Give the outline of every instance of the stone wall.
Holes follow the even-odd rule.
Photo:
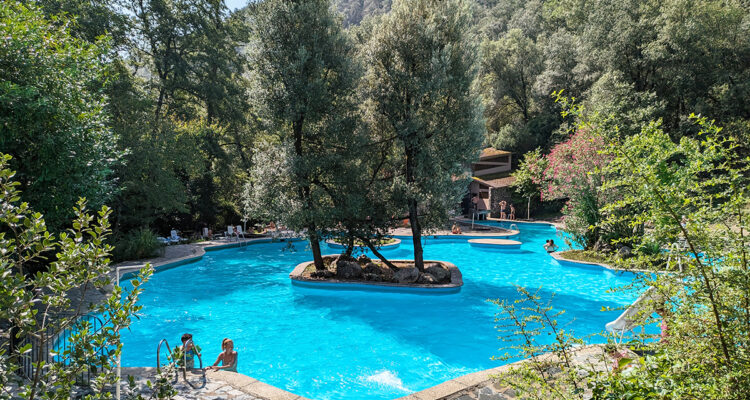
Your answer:
[[[490,191],[490,195],[491,217],[498,218],[500,217],[499,204],[502,201],[506,201],[509,205],[511,201],[512,192],[512,188],[505,186],[507,187],[491,188]]]

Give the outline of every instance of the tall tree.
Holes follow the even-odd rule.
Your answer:
[[[10,1],[0,4],[0,34],[4,38],[0,51],[0,151],[13,156],[11,167],[17,171],[18,180],[22,186],[24,200],[35,204],[38,210],[44,213],[51,230],[62,229],[73,213],[69,207],[81,196],[86,197],[92,205],[99,206],[112,197],[114,190],[112,170],[121,155],[115,148],[116,138],[109,126],[109,117],[105,109],[106,97],[102,92],[101,84],[107,71],[100,59],[108,50],[104,43],[91,44],[73,37],[63,20],[45,18],[41,10],[35,6]]]
[[[484,44],[482,67],[482,83],[486,96],[488,125],[494,134],[490,141],[493,145],[503,148],[517,148],[523,150],[529,150],[541,144],[542,140],[535,140],[534,133],[528,131],[527,126],[538,111],[534,96],[534,86],[538,75],[542,72],[543,64],[542,52],[531,38],[525,36],[520,29],[511,29],[502,39]],[[531,142],[523,146],[522,141]]]
[[[182,196],[161,212],[164,224],[195,228],[194,223],[209,224],[238,221],[239,182],[250,165],[247,149],[256,130],[251,122],[254,110],[249,106],[245,75],[247,63],[242,48],[247,37],[246,22],[230,12],[222,0],[178,1],[150,0],[129,0],[125,3],[132,17],[134,34],[130,42],[130,57],[133,67],[147,71],[134,74],[133,81],[144,80],[147,98],[151,100],[148,130],[140,129],[128,143],[142,150],[140,154],[132,153],[131,167],[123,170],[130,177],[155,183],[158,179],[179,180]],[[146,170],[136,160],[157,152],[167,159],[171,172],[165,173],[154,169]],[[188,154],[184,145],[193,145],[193,154]],[[144,188],[129,187],[134,194]],[[176,154],[188,157],[180,160]],[[159,164],[157,160],[152,160],[151,165]]]
[[[399,173],[393,179],[392,194],[395,201],[405,206],[408,212],[413,238],[415,265],[420,270],[424,269],[421,237],[423,229],[438,228],[446,223],[449,213],[459,202],[466,188],[464,178],[467,165],[478,155],[484,132],[479,99],[471,92],[476,73],[473,56],[475,52],[467,35],[470,22],[469,4],[465,1],[405,0],[396,2],[390,14],[384,17],[370,41],[366,90],[368,91],[372,126],[384,140],[391,140],[394,144],[392,155],[398,159]]]
[[[331,227],[331,218],[328,211],[331,206],[330,198],[324,189],[325,182],[330,178],[330,173],[341,167],[336,161],[341,139],[353,132],[351,103],[347,99],[352,95],[354,84],[351,67],[347,59],[350,45],[328,0],[269,0],[259,5],[254,16],[257,42],[253,44],[255,71],[259,82],[258,96],[266,108],[276,134],[276,144],[289,149],[281,152],[286,155],[286,168],[294,178],[285,180],[281,191],[292,200],[285,220],[294,228],[300,230],[306,229],[317,269],[324,268],[319,241],[325,234],[325,229]]]
[[[65,14],[66,19],[75,21],[70,28],[71,34],[76,37],[94,43],[100,36],[106,36],[110,39],[113,50],[120,50],[126,44],[129,31],[128,17],[118,9],[121,1],[97,0],[24,0],[28,3],[37,3],[48,17]]]

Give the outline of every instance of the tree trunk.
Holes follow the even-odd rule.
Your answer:
[[[527,220],[530,220],[530,205],[531,197],[528,197],[527,208]]]
[[[320,245],[319,237],[316,231],[313,230],[315,225],[311,225],[311,227],[308,227],[309,235],[309,241],[310,245],[313,255],[314,263],[317,270],[324,270],[325,266],[322,257]]]
[[[414,252],[414,260],[415,266],[420,272],[424,272],[424,268],[423,251],[421,241],[421,227],[418,218],[418,205],[416,199],[411,199],[408,201],[409,213],[409,219],[412,233]],[[413,157],[414,150],[410,148],[407,148],[406,155],[406,180],[407,184],[412,184],[415,180],[414,176]]]
[[[324,270],[325,268],[321,253],[319,240],[320,240],[314,221],[309,221],[307,225],[309,240],[315,264],[316,270]],[[298,170],[296,174],[297,181],[299,186],[298,191],[300,198],[309,210],[313,208],[310,185],[307,176],[301,176]],[[295,152],[298,157],[303,157],[302,138],[304,117],[301,117],[293,123],[293,130],[295,142]]]
[[[347,257],[351,257],[352,251],[353,253],[354,243],[354,238],[350,236],[350,237],[347,238],[347,242],[345,250],[343,254]]]
[[[394,272],[398,270],[398,268],[390,261],[383,256],[372,243],[372,241],[370,240],[363,240],[368,247],[377,258],[379,259]]]
[[[15,368],[11,371],[20,375],[23,372],[19,369],[20,363],[20,358],[18,352],[19,344],[19,340],[17,336],[19,332],[19,328],[14,324],[12,320],[7,320],[10,325],[9,333],[8,350],[8,356],[10,363]]]

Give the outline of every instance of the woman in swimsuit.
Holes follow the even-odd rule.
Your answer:
[[[228,371],[237,372],[237,368],[238,356],[237,352],[233,348],[233,342],[230,338],[225,338],[222,342],[222,351],[217,358],[215,362],[212,366],[208,367],[208,369],[213,370],[223,370]],[[221,361],[222,365],[218,366]]]

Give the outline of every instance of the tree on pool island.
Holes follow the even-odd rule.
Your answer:
[[[329,211],[332,205],[330,197],[325,190],[325,185],[333,183],[336,172],[346,167],[341,163],[346,157],[347,142],[354,131],[354,109],[349,98],[353,92],[354,83],[352,71],[347,56],[350,51],[350,45],[328,0],[293,1],[271,0],[259,4],[255,16],[257,41],[250,43],[256,76],[259,82],[257,95],[267,110],[274,134],[270,141],[284,157],[278,161],[280,169],[288,172],[288,176],[259,188],[276,188],[273,192],[286,197],[288,209],[280,210],[286,223],[292,228],[299,231],[306,230],[317,269],[324,269],[319,242],[333,223]],[[267,165],[256,164],[256,168],[267,171]]]
[[[472,90],[476,74],[474,59],[476,49],[471,45],[468,34],[471,21],[468,1],[404,0],[395,3],[391,12],[383,17],[382,23],[375,27],[366,52],[368,69],[364,84],[368,99],[368,117],[377,136],[393,145],[391,153],[398,171],[393,176],[390,192],[391,200],[407,209],[413,237],[415,266],[424,271],[421,237],[423,229],[442,227],[447,222],[449,211],[455,209],[466,189],[466,167],[478,155],[484,132],[479,99]]]

